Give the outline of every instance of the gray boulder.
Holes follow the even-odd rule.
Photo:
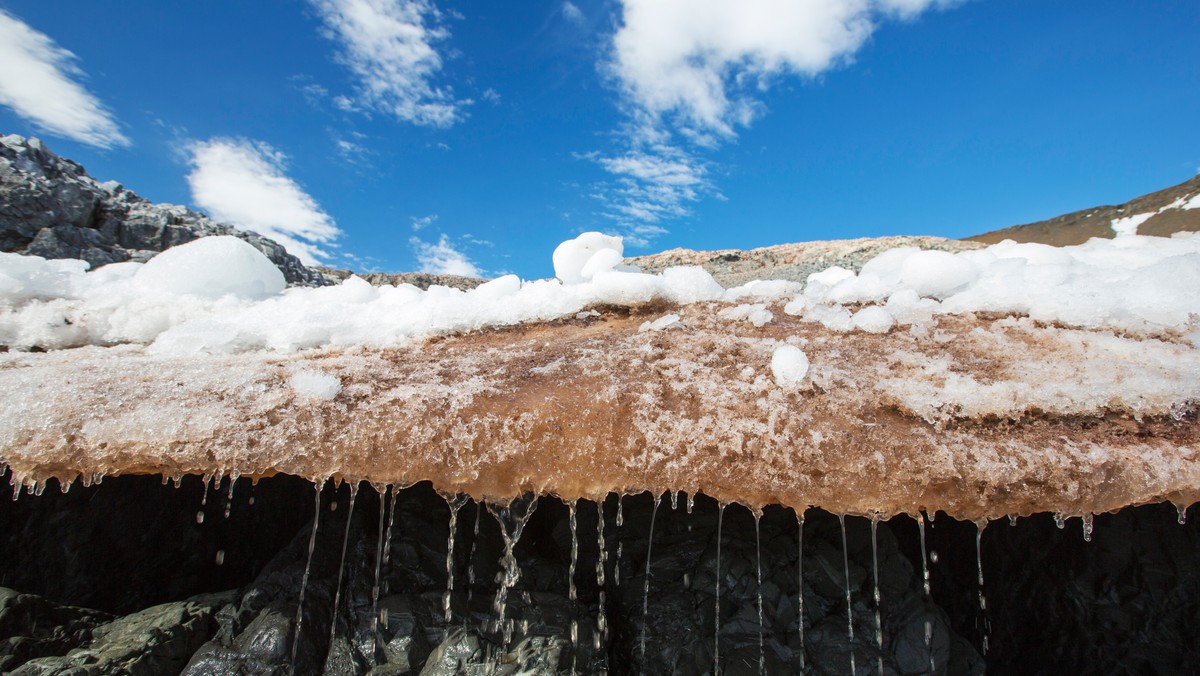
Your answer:
[[[276,242],[258,234],[213,221],[206,216],[184,206],[152,203],[113,181],[101,183],[90,177],[81,165],[52,153],[39,139],[10,135],[0,138],[0,251],[39,256],[50,259],[71,258],[87,260],[94,268],[119,261],[145,261],[162,250],[206,236],[231,235],[245,240],[267,256],[283,273],[289,285],[320,286],[331,283],[322,274],[308,268]]]

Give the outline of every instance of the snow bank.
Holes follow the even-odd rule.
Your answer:
[[[410,285],[374,287],[355,276],[333,287],[285,289],[282,275],[259,252],[235,237],[209,237],[167,251],[145,264],[121,263],[88,272],[84,262],[0,254],[0,344],[16,350],[130,343],[149,345],[153,354],[234,353],[258,349],[284,353],[325,346],[397,346],[434,335],[572,316],[593,305],[633,306],[659,301],[683,304],[711,301],[734,302],[721,316],[763,327],[773,319],[770,305],[833,331],[887,333],[895,325],[912,325],[919,334],[940,314],[983,312],[1017,315],[1066,326],[1120,331],[1143,336],[1200,336],[1200,235],[1186,234],[1165,238],[1131,235],[1064,248],[1008,241],[980,250],[952,253],[905,248],[889,250],[867,262],[859,273],[835,266],[810,276],[805,286],[773,279],[726,290],[700,267],[675,267],[655,276],[620,264],[623,248],[620,238],[586,233],[557,247],[552,257],[558,279],[527,282],[508,274],[467,292],[436,285],[424,291]]]

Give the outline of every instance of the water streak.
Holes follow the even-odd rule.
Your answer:
[[[392,488],[390,484],[385,487],[385,492],[380,493],[377,538],[377,551],[375,567],[374,583],[372,587],[372,619],[371,630],[373,638],[373,645],[376,652],[380,651],[379,611],[380,584],[384,545],[385,511],[388,499],[391,495]],[[379,492],[377,486],[375,491]]]
[[[764,616],[763,611],[762,578],[762,562],[760,528],[761,512],[755,509],[753,512],[755,524],[756,548],[756,572],[757,588],[756,592],[757,600],[759,658],[758,669],[760,675],[765,674]]]
[[[596,568],[596,579],[599,592],[599,602],[597,622],[597,630],[593,639],[594,650],[599,651],[606,638],[607,623],[606,610],[605,574],[607,556],[607,546],[604,533],[605,526],[604,501],[597,502],[597,534],[599,553]]]
[[[469,609],[473,596],[473,592],[476,580],[476,571],[474,563],[476,549],[479,537],[480,516],[484,508],[482,503],[476,501],[474,523],[472,539],[467,559],[468,569],[468,596],[467,605]]]
[[[931,597],[930,574],[928,566],[928,560],[925,530],[926,514],[923,510],[918,521],[920,537],[923,589],[927,602]],[[924,630],[925,643],[929,657],[930,672],[936,672],[936,664],[932,646],[932,624],[930,620],[926,620]]]
[[[491,505],[486,506],[500,524],[501,533],[504,543],[504,550],[501,561],[502,571],[501,584],[492,606],[497,617],[496,628],[502,635],[501,658],[506,654],[513,635],[513,623],[507,619],[507,600],[509,592],[520,579],[520,568],[515,556],[514,550],[530,517],[537,509],[538,499],[535,495],[527,494],[525,496],[515,499],[507,506]]]
[[[457,530],[457,515],[462,506],[468,501],[468,497],[462,494],[453,496],[443,496],[450,511],[446,559],[447,586],[443,596],[443,610],[445,622],[448,626],[452,620],[452,612],[451,603],[454,586],[454,548]]]
[[[978,596],[982,628],[982,654],[986,656],[988,650],[990,626],[986,612],[987,608],[984,590],[984,578],[982,568],[981,543],[981,536],[987,524],[987,519],[976,522],[977,530],[975,540],[975,545],[977,557],[978,585]]]
[[[237,479],[236,476],[231,474],[229,482],[229,487],[224,510],[224,518],[228,519],[231,515],[231,511],[234,498],[234,491]]]
[[[340,594],[342,583],[346,553],[354,506],[359,485],[357,481],[350,484],[350,500],[346,516],[346,522],[343,541],[333,605],[333,616],[331,621],[330,640],[331,647],[336,635],[337,623],[340,600]]]
[[[721,547],[723,520],[723,515],[725,508],[725,503],[718,503],[718,520],[716,537],[717,551],[716,549],[715,589],[714,600],[715,604],[714,615],[715,619],[714,636],[714,676],[720,676],[720,628],[721,623],[720,612],[720,594],[722,583],[720,562],[721,558]]]
[[[877,671],[881,676],[884,672],[883,643],[883,636],[881,618],[881,595],[879,581],[878,552],[877,543],[877,529],[879,521],[878,516],[871,516],[871,530],[874,590],[873,595],[875,607],[874,617],[876,626],[876,641],[878,653]]]
[[[803,588],[804,584],[803,567],[803,538],[805,514],[805,510],[797,510],[796,514],[798,525],[798,618],[800,671],[805,671],[805,652],[804,601]]]
[[[324,484],[314,482],[315,491],[314,514],[314,520],[308,547],[307,560],[302,578],[295,627],[292,644],[291,658],[293,669],[295,666],[301,632],[303,616],[303,606],[312,560],[318,530],[320,511],[320,496]]]
[[[656,517],[662,495],[655,495],[653,504],[652,515],[647,545],[644,586],[643,591],[643,620],[641,629],[640,646],[641,665],[644,671],[648,623],[648,596],[650,584],[651,566],[651,556]]]
[[[854,650],[854,641],[853,610],[849,577],[848,552],[845,524],[845,516],[843,513],[839,518],[843,548],[844,576],[847,608],[848,630],[848,643],[850,650],[850,666],[852,676],[856,675],[856,668]]]

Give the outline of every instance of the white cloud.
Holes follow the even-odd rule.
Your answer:
[[[596,196],[605,204],[608,210],[605,214],[618,225],[629,243],[635,246],[646,246],[652,238],[667,232],[658,224],[668,219],[686,216],[690,211],[689,204],[715,192],[709,179],[707,165],[696,157],[675,146],[664,144],[651,144],[634,148],[618,156],[605,156],[595,153],[586,156],[615,177],[616,184],[601,186]]]
[[[331,242],[342,234],[333,219],[292,179],[285,174],[284,156],[266,144],[237,139],[218,138],[206,141],[191,143],[188,148],[192,169],[187,178],[194,202],[218,221],[231,223],[275,240],[306,264],[316,264],[331,254],[320,246]]]
[[[417,259],[420,271],[433,274],[443,274],[473,277],[482,277],[482,271],[462,252],[454,248],[446,235],[442,234],[437,243],[426,242],[414,236],[409,240]]]
[[[813,76],[848,61],[870,36],[880,20],[887,18],[912,18],[930,7],[951,5],[954,0],[622,0],[623,20],[613,39],[610,69],[629,103],[655,120],[667,115],[685,135],[732,137],[735,127],[749,124],[762,106],[754,95],[769,88],[772,78],[791,74]]]
[[[50,38],[0,8],[0,105],[5,105],[46,132],[100,148],[129,145],[129,140],[121,132],[110,111],[77,81],[84,75],[77,65],[75,55],[59,46]]]
[[[463,108],[471,101],[456,99],[450,87],[433,85],[432,80],[442,70],[443,58],[434,45],[449,38],[449,32],[442,24],[442,15],[431,0],[310,0],[324,22],[330,36],[340,47],[339,59],[355,76],[359,90],[356,102],[340,95],[334,99],[335,105],[347,111],[363,107],[388,113],[401,120],[432,127],[450,127],[463,117]]]
[[[569,0],[562,3],[562,13],[564,18],[573,24],[580,25],[584,24],[586,20],[584,15],[577,5]]]
[[[411,217],[411,224],[413,232],[417,232],[430,225],[438,219],[438,214],[432,214],[421,217]]]

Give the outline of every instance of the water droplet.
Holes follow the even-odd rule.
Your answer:
[[[201,525],[204,521],[205,517],[205,513],[202,509],[196,513],[196,523]]]
[[[216,552],[215,561],[216,565],[219,566],[223,565],[225,557],[225,553],[224,550],[219,550]]]

